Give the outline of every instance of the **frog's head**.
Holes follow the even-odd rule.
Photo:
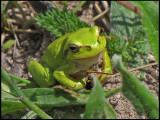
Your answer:
[[[100,36],[101,29],[100,29],[96,26],[95,26],[91,28],[83,28],[75,32],[74,32],[67,38],[65,46],[63,51],[64,55],[64,56],[68,62],[75,62],[81,65],[84,64],[86,64],[83,66],[90,66],[97,62],[98,57],[100,56],[102,52],[105,48],[106,44],[106,39],[104,37]]]

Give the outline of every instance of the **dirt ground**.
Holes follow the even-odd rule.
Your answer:
[[[9,18],[15,18],[18,20],[12,22],[12,27],[15,31],[16,36],[20,44],[10,48],[7,52],[1,52],[1,64],[2,68],[6,70],[6,72],[7,72],[25,79],[30,79],[28,73],[27,66],[29,61],[33,59],[38,61],[43,52],[48,44],[52,42],[51,38],[46,38],[47,34],[42,34],[45,32],[42,30],[36,28],[38,28],[36,24],[30,19],[34,16],[33,10],[29,7],[27,2],[25,1],[22,1],[18,2],[22,7],[24,11],[26,16],[26,20],[23,21],[18,9],[13,7],[7,12]],[[145,117],[143,116],[138,116],[134,108],[130,102],[126,99],[122,93],[119,93],[109,98],[108,99],[108,100],[115,110],[117,114],[119,119],[145,119]],[[155,65],[147,68],[145,75],[144,85],[159,99],[159,65]],[[92,25],[103,26],[103,24],[101,20],[94,21],[91,21],[93,17],[94,17],[99,14],[95,11],[95,9],[94,2],[86,2],[85,5],[76,12],[80,19],[91,24]],[[112,90],[120,86],[122,81],[121,76],[114,76],[116,77],[111,77],[104,86],[104,89],[111,90]],[[10,39],[14,39],[15,36],[12,35],[8,32],[1,31],[1,42],[3,46],[3,41],[6,41]],[[79,1],[71,2],[73,1],[68,1],[68,9],[71,10],[77,6],[80,2]],[[154,56],[150,55],[148,57],[150,63],[155,62]],[[29,29],[32,31],[26,32],[22,32],[17,30],[20,29]],[[63,6],[60,2],[56,2],[58,6],[63,7]],[[134,71],[131,73],[135,74],[139,71]],[[43,41],[48,41],[48,43],[47,43]]]

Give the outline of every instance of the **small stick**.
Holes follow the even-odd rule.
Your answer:
[[[110,29],[110,25],[106,18],[104,17],[103,16],[102,21],[103,23],[108,30]],[[98,5],[97,1],[96,3],[95,1],[95,7],[98,13],[100,14],[102,11]]]
[[[39,31],[35,30],[29,30],[31,29],[26,30],[22,29],[13,29],[14,32],[21,32],[34,33],[39,33]]]
[[[129,3],[125,1],[115,1],[118,3],[132,11],[140,15],[141,15],[140,9]]]
[[[93,18],[92,21],[95,21],[96,20],[105,14],[109,11],[109,8],[106,9],[106,10],[102,12],[98,15]]]
[[[89,73],[93,73],[102,74],[113,75],[112,73],[108,73],[95,71],[86,71]]]
[[[132,71],[140,69],[151,66],[159,64],[156,62],[155,63],[151,63],[147,65],[145,65],[138,67],[128,70],[129,71],[131,72]],[[120,75],[120,73],[117,73],[113,75],[110,77],[114,77]]]

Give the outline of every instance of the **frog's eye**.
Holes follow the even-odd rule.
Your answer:
[[[102,35],[102,34],[104,31],[104,29],[99,27],[98,30],[100,35]]]
[[[69,48],[72,52],[77,53],[79,51],[79,47],[78,46],[74,44],[70,44],[69,47]]]

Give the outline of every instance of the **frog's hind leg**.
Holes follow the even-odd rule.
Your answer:
[[[31,61],[28,66],[28,69],[31,74],[33,78],[40,87],[49,87],[47,86],[51,85],[55,83],[55,80],[53,76],[53,73],[50,68],[46,67],[44,67],[39,63],[35,61]]]

